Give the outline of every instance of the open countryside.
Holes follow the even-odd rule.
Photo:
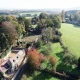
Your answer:
[[[56,1],[58,0],[37,0],[22,0],[24,1],[18,0],[12,0],[10,3],[10,0],[1,0],[0,3],[0,80],[80,80],[80,8],[76,7],[80,5],[78,0],[74,1],[76,0],[73,1],[73,4],[68,4],[67,6],[67,3],[72,3],[72,1],[64,0]],[[60,7],[59,8],[59,9],[56,8]]]
[[[75,56],[80,57],[80,34],[79,36],[80,32],[80,26],[74,25],[72,24],[62,23],[60,31],[61,31],[63,35],[62,36],[63,43],[67,46],[66,47],[70,48],[69,49]]]

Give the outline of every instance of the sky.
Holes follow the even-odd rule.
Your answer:
[[[0,0],[0,9],[55,9],[53,8],[64,9],[71,8],[80,6],[80,0]]]

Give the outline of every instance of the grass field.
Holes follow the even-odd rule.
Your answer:
[[[20,15],[25,14],[29,14],[33,15],[37,14],[39,17],[39,14],[42,12],[28,12],[24,13],[20,13]]]
[[[78,57],[80,57],[80,27],[75,25],[64,23],[62,23],[60,31],[61,31],[63,35],[62,36],[62,40],[65,45],[66,46],[67,46],[72,53]]]

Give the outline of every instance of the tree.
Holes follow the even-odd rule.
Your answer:
[[[53,27],[54,23],[53,23],[52,19],[46,19],[46,22],[45,22],[47,25],[47,27]]]
[[[0,16],[0,24],[7,19],[5,18],[7,17],[1,16]]]
[[[52,29],[53,28],[49,27],[42,30],[42,36],[43,42],[44,40],[47,44],[51,39],[52,41],[53,37]]]
[[[58,15],[56,15],[57,19],[58,19],[59,23],[62,23],[62,20],[60,16]]]
[[[37,48],[40,48],[42,46],[42,42],[40,38],[35,44],[36,49]]]
[[[10,19],[7,15],[6,20],[6,21],[10,21]]]
[[[51,20],[53,20],[54,26],[56,28],[60,28],[61,26],[61,24],[57,18],[58,17],[55,17]]]
[[[47,65],[47,67],[49,70],[53,70],[55,73],[56,69],[56,64],[57,62],[55,57],[51,55],[49,57],[49,61]]]
[[[80,16],[79,12],[76,12],[74,15],[74,20],[76,20],[77,21]]]
[[[52,68],[56,66],[56,58],[55,57],[50,55],[49,60],[51,64]]]
[[[21,16],[20,15],[17,19],[20,24],[24,25],[25,17]]]
[[[47,14],[45,13],[41,13],[39,16],[40,21],[42,19],[46,19],[47,18]]]
[[[40,52],[42,53],[46,56],[49,56],[52,51],[51,44],[49,41],[46,45],[47,46],[42,47],[42,51]]]
[[[23,33],[23,30],[21,25],[17,25],[16,28],[17,32],[19,36]]]
[[[0,33],[4,33],[9,42],[9,43],[11,46],[18,37],[17,33],[16,28],[11,22],[5,21],[6,22],[2,22],[2,24],[0,26]]]
[[[30,29],[31,25],[31,21],[29,19],[25,19],[25,23],[24,21],[25,26],[25,30],[26,32]]]
[[[64,9],[63,11],[62,9],[61,15],[62,21],[64,21],[65,15]]]
[[[4,48],[5,49],[9,47],[9,43],[7,38],[6,37],[4,33],[1,33],[0,36],[0,50],[1,52]]]
[[[41,30],[47,27],[46,20],[45,19],[41,19],[41,20],[37,22],[37,30]]]
[[[70,15],[69,18],[70,21],[74,20],[74,15]]]
[[[43,55],[45,54],[41,53],[39,55],[40,62],[43,63],[46,59],[47,61],[47,57]]]
[[[77,58],[73,55],[69,53],[67,53],[63,56],[62,61],[66,63],[64,64],[71,64],[69,65],[73,64],[77,65]]]
[[[25,26],[23,24],[19,23],[15,17],[11,17],[10,15],[10,20],[14,25],[16,28],[18,35],[19,36],[25,33]]]
[[[77,21],[80,26],[80,16],[79,16]]]
[[[39,20],[39,17],[35,16],[35,17],[31,19],[31,21],[34,26],[35,23],[36,25]]]
[[[28,65],[31,69],[35,69],[39,67],[40,65],[39,54],[37,50],[35,49],[31,49],[33,50],[28,51]]]

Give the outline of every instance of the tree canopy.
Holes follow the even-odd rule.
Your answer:
[[[47,14],[45,13],[41,13],[39,16],[40,21],[42,19],[46,19],[47,18]]]

